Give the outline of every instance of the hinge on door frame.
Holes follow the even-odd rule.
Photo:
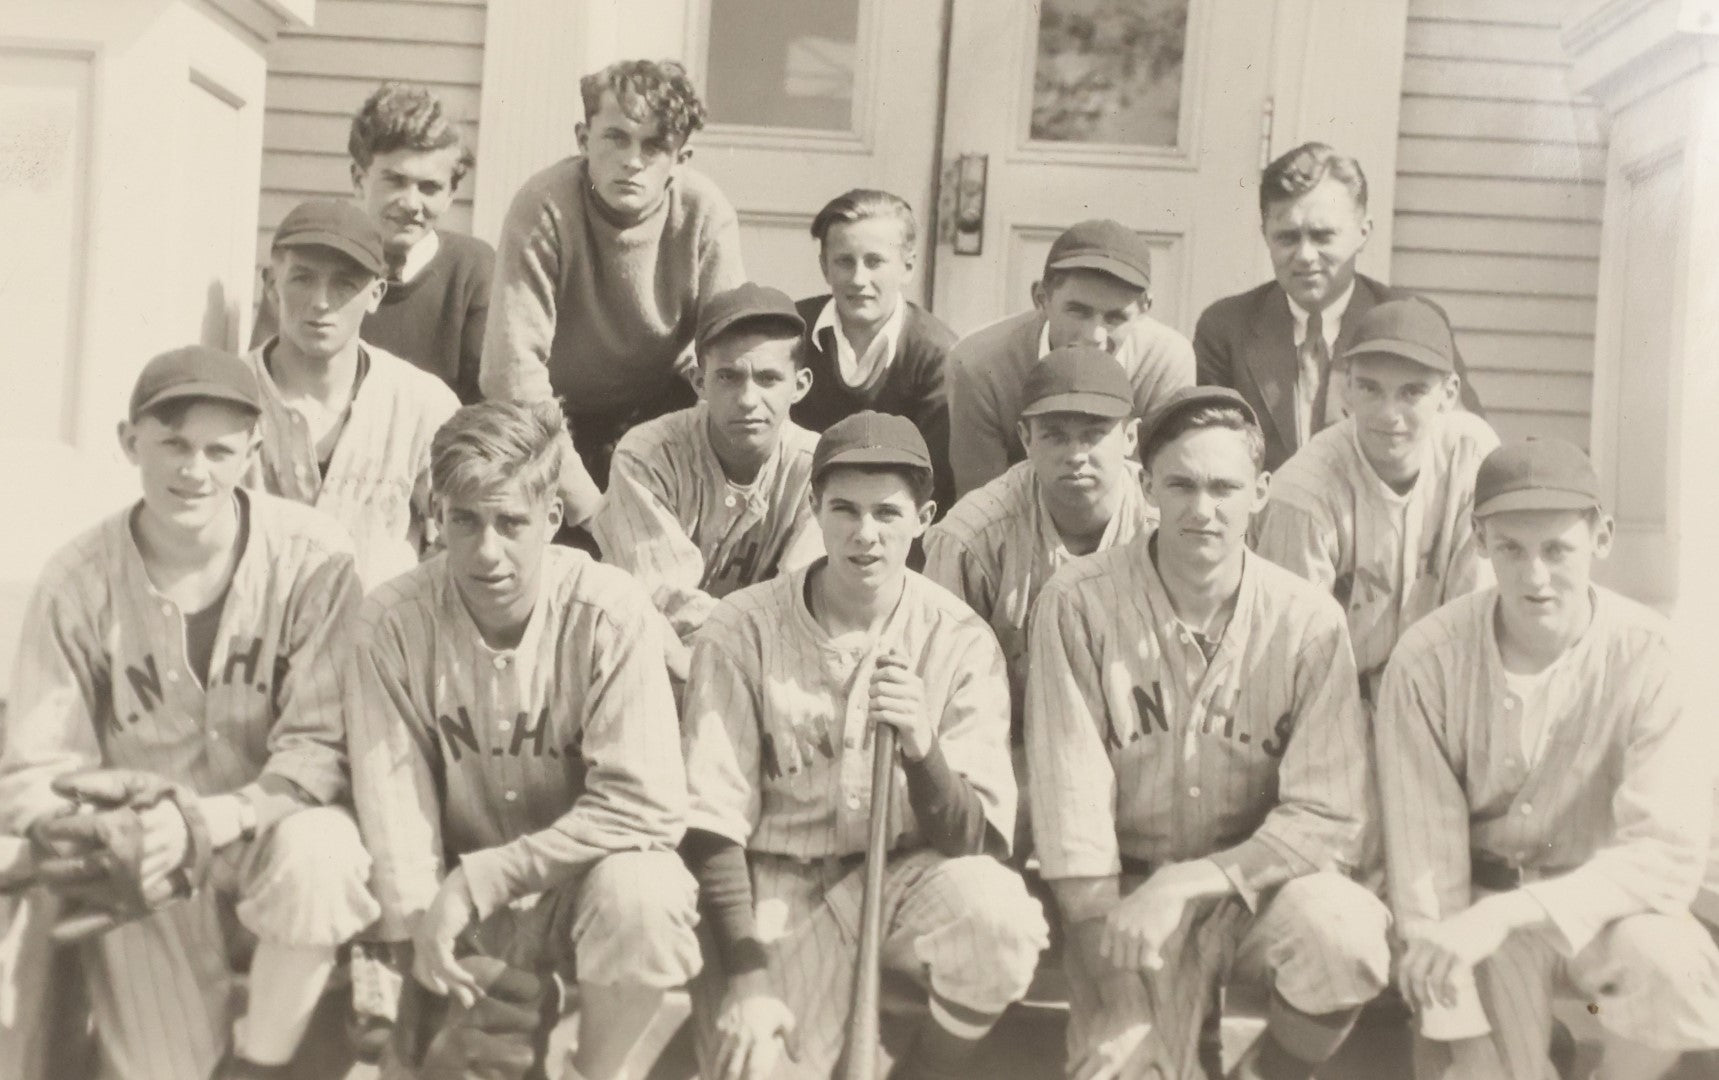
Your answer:
[[[1273,96],[1268,95],[1262,99],[1260,124],[1259,167],[1262,172],[1270,164],[1275,113],[1275,100]]]

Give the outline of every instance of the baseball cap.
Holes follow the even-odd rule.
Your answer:
[[[1367,354],[1387,354],[1401,357],[1428,368],[1448,373],[1455,373],[1455,347],[1450,327],[1442,313],[1424,300],[1410,298],[1382,303],[1370,309],[1357,320],[1355,343],[1343,353],[1345,361]]]
[[[711,297],[702,307],[696,334],[697,347],[702,350],[722,335],[743,324],[755,323],[777,326],[797,336],[805,333],[805,324],[791,299],[781,290],[751,282],[747,282]]]
[[[813,453],[812,474],[814,481],[832,467],[845,465],[896,466],[931,471],[932,465],[927,444],[916,426],[904,417],[867,410],[850,415],[830,426],[820,438]]]
[[[1046,270],[1092,269],[1108,274],[1140,289],[1150,288],[1150,247],[1137,233],[1117,221],[1106,219],[1092,219],[1075,224],[1064,231],[1052,245],[1045,266]]]
[[[1127,418],[1134,410],[1132,387],[1117,360],[1106,351],[1090,345],[1074,345],[1052,350],[1032,369],[1025,386],[1024,398],[1027,404],[1019,413],[1023,417],[1053,413],[1074,413],[1112,419]]]
[[[205,345],[189,345],[160,354],[146,363],[135,384],[129,406],[129,419],[134,422],[149,409],[172,400],[194,398],[224,401],[261,413],[259,387],[250,366],[235,355]]]
[[[1584,510],[1602,507],[1598,477],[1588,457],[1577,446],[1562,439],[1530,439],[1497,447],[1483,461],[1477,473],[1474,495],[1474,514],[1478,517],[1500,512],[1522,510]]]
[[[1170,420],[1183,413],[1203,407],[1232,407],[1240,410],[1250,423],[1258,426],[1258,419],[1254,409],[1239,393],[1227,387],[1212,385],[1196,385],[1179,388],[1152,409],[1145,418],[1140,444],[1140,454],[1142,462],[1150,461],[1151,452],[1156,449],[1158,436],[1165,430]]]
[[[271,249],[312,246],[329,248],[344,254],[378,277],[385,276],[387,268],[381,232],[368,215],[356,205],[344,200],[316,199],[301,203],[286,215],[275,231]]]

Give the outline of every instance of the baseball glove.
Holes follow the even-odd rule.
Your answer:
[[[455,999],[436,996],[414,980],[408,978],[399,1006],[399,1017],[382,1075],[386,1077],[411,1077],[417,1080],[523,1080],[541,1062],[556,995],[554,984],[490,956],[472,955],[460,960],[483,989],[483,995],[468,1009]]]
[[[68,914],[51,932],[55,941],[68,944],[103,932],[121,923],[140,918],[195,890],[206,879],[211,853],[210,836],[194,793],[154,773],[122,769],[97,769],[62,777],[54,782],[54,791],[78,804],[78,811],[40,821],[29,830],[36,853],[33,879],[67,899]],[[163,883],[145,881],[144,864],[147,827],[142,814],[164,801],[171,801],[186,824],[187,852],[184,862]]]

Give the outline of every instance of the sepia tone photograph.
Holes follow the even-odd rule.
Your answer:
[[[0,0],[0,450],[0,811],[0,1080],[1719,1080],[1719,716],[1719,559],[1719,233],[1719,0]]]

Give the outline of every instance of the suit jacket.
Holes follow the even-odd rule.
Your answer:
[[[1274,471],[1298,448],[1295,415],[1295,388],[1299,367],[1294,341],[1294,321],[1287,296],[1275,279],[1244,293],[1213,302],[1199,317],[1193,344],[1199,384],[1228,386],[1243,395],[1258,415],[1265,438],[1265,467]],[[1353,343],[1360,316],[1378,303],[1415,296],[1357,273],[1354,292],[1342,318],[1333,354],[1334,362]],[[1461,401],[1467,410],[1484,416],[1459,350],[1454,363],[1461,380]]]

